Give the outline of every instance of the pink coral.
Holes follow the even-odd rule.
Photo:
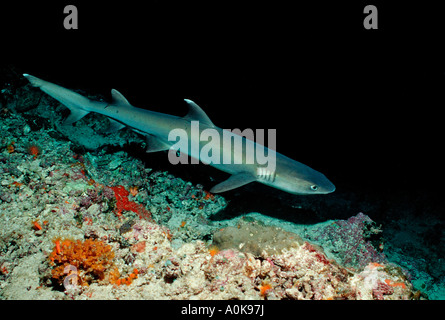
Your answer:
[[[347,220],[339,220],[327,226],[323,226],[312,231],[309,235],[310,240],[316,241],[323,247],[337,253],[335,257],[342,265],[359,269],[363,268],[368,264],[372,262],[387,263],[386,257],[379,247],[382,242],[381,235],[382,230],[377,226],[373,220],[363,213],[359,213]]]

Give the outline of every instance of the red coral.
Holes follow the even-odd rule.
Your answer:
[[[143,205],[128,200],[129,193],[123,186],[119,185],[120,186],[115,186],[110,188],[114,191],[116,202],[116,214],[120,217],[124,210],[128,211],[132,211],[138,214],[141,219],[143,218],[149,220],[151,216],[150,212],[145,209]]]
[[[38,145],[34,144],[31,144],[27,146],[27,150],[29,154],[34,156],[34,158],[35,160],[40,153],[41,155],[41,149]]]

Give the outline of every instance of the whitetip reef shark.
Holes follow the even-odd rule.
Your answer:
[[[28,74],[22,74],[33,86],[37,87],[70,109],[71,113],[64,122],[64,125],[71,125],[82,118],[90,112],[94,112],[107,116],[110,120],[110,130],[118,130],[126,126],[147,137],[147,152],[152,152],[175,149],[175,142],[169,139],[169,134],[176,129],[181,129],[188,134],[188,145],[197,144],[200,149],[188,148],[181,148],[180,152],[205,163],[198,151],[204,146],[219,150],[221,154],[229,154],[244,160],[240,163],[209,162],[208,164],[218,169],[231,174],[229,178],[210,189],[211,193],[219,193],[234,189],[255,181],[296,195],[327,194],[335,191],[335,186],[321,173],[301,163],[287,157],[249,139],[242,137],[244,144],[253,146],[255,150],[261,150],[263,154],[274,155],[274,170],[269,170],[257,161],[247,162],[247,147],[239,149],[231,145],[227,146],[218,139],[203,141],[191,133],[194,122],[198,122],[200,132],[210,129],[222,136],[226,134],[231,135],[237,135],[215,126],[203,110],[191,100],[184,99],[189,107],[189,112],[185,117],[181,117],[147,110],[132,106],[123,95],[115,89],[111,89],[112,103],[91,100],[73,91],[43,80]]]

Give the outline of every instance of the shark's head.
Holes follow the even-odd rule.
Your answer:
[[[333,183],[327,179],[325,175],[299,162],[287,158],[284,163],[277,162],[275,181],[270,184],[274,187],[293,194],[303,195],[320,194],[327,194],[335,191],[335,187]]]

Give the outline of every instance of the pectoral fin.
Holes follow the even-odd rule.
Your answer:
[[[256,180],[255,176],[247,172],[240,172],[242,173],[235,174],[230,177],[226,180],[220,183],[213,187],[210,191],[212,193],[219,193],[231,190],[240,187]]]
[[[79,109],[74,109],[72,108],[70,113],[67,118],[63,121],[63,125],[66,126],[72,125],[75,122],[81,119],[89,113],[90,112]]]
[[[113,133],[118,131],[125,127],[125,124],[122,123],[113,119],[109,118],[108,119],[110,123],[110,124],[107,130],[106,129],[106,133]]]
[[[171,146],[167,144],[155,136],[151,135],[146,135],[146,140],[147,144],[146,151],[148,153],[162,151],[169,150]]]

